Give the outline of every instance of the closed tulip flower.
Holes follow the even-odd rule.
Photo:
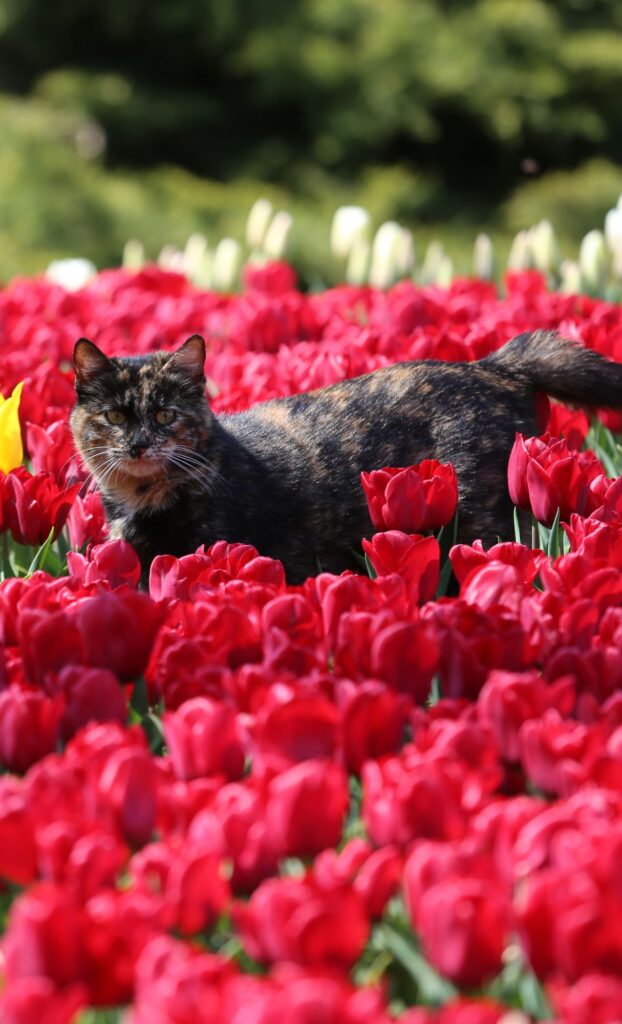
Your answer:
[[[367,500],[371,520],[376,530],[399,530],[405,533],[421,533],[437,530],[451,521],[455,512],[458,498],[457,478],[453,466],[430,459],[406,468],[385,468],[361,474],[361,481]]]

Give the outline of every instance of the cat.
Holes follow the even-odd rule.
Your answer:
[[[511,504],[507,489],[507,463],[516,433],[538,434],[537,395],[543,393],[571,403],[596,407],[622,407],[622,367],[549,331],[522,334],[493,354],[471,364],[426,361],[397,364],[314,391],[260,403],[241,413],[214,416],[205,397],[205,343],[197,334],[172,353],[109,358],[88,339],[79,339],[74,350],[77,402],[71,420],[75,445],[99,486],[112,537],[126,538],[139,554],[145,582],[152,559],[162,553],[180,556],[221,539],[253,544],[261,554],[282,560],[289,582],[298,583],[322,570],[336,573],[356,567],[361,538],[373,534],[359,473],[384,466],[407,466],[431,457],[455,465],[459,484],[459,538],[465,542],[480,537],[486,544],[513,537]]]

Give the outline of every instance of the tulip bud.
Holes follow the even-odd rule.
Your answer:
[[[165,270],[179,269],[179,259],[183,259],[183,255],[174,245],[166,243],[161,250],[157,259],[158,266]]]
[[[572,295],[581,293],[581,283],[582,285],[581,273],[578,262],[571,260],[563,260],[560,266],[560,290],[563,294]]]
[[[277,260],[282,258],[286,249],[289,235],[293,222],[291,215],[285,211],[279,211],[275,216],[266,232],[263,243],[263,250],[270,259]]]
[[[613,258],[613,271],[615,276],[619,278],[622,277],[622,207],[618,206],[607,213],[605,220],[605,237]]]
[[[145,252],[143,244],[139,240],[131,239],[125,243],[122,256],[122,265],[124,269],[131,271],[137,271],[141,269],[145,262]]]
[[[397,241],[395,256],[395,261],[397,277],[404,277],[410,274],[414,268],[415,258],[414,243],[412,233],[406,229],[402,229]]]
[[[367,243],[369,239],[369,234],[371,218],[367,210],[359,206],[343,206],[338,208],[334,215],[331,230],[330,244],[332,252],[337,258],[344,259],[348,257],[355,246],[359,243]]]
[[[475,240],[473,260],[473,266],[474,276],[482,280],[491,280],[494,276],[494,254],[493,245],[489,235],[480,232]]]
[[[622,244],[622,206],[618,206],[608,211],[605,218],[605,237],[610,249],[614,251],[618,246]]]
[[[246,239],[248,246],[252,249],[261,249],[271,220],[273,209],[272,203],[266,198],[259,198],[253,205],[249,213],[246,228]]]
[[[81,258],[73,258],[52,261],[49,265],[45,275],[48,279],[61,286],[67,291],[75,291],[84,287],[97,272],[95,265],[89,260]]]
[[[359,237],[353,244],[348,258],[345,275],[347,282],[353,285],[360,285],[364,284],[368,277],[370,264],[370,244],[365,240]]]
[[[604,234],[597,230],[592,230],[586,234],[581,243],[579,258],[579,264],[584,288],[595,293],[601,293],[604,287],[607,270],[607,264]]]
[[[23,450],[19,417],[19,404],[24,382],[20,382],[15,387],[10,397],[6,399],[0,396],[0,471],[6,475],[13,469],[21,465],[23,461]]]
[[[369,284],[377,288],[387,288],[395,281],[397,268],[396,264],[401,235],[403,230],[395,221],[388,221],[381,225],[374,238],[372,246],[371,264],[369,276]]]
[[[448,255],[444,255],[440,261],[437,269],[435,279],[433,283],[441,287],[449,287],[454,275],[454,263]]]
[[[558,268],[560,259],[558,244],[552,224],[548,220],[542,219],[530,232],[530,245],[532,257],[536,269],[546,273],[552,273]]]
[[[424,284],[431,283],[436,281],[437,272],[445,255],[444,249],[441,242],[433,239],[429,244],[426,250],[421,271],[421,278]]]
[[[509,270],[518,271],[528,269],[532,266],[531,239],[529,231],[524,230],[518,232],[513,241],[511,246],[507,264]]]
[[[214,253],[212,272],[212,287],[218,291],[229,291],[233,289],[240,269],[241,261],[241,246],[237,241],[231,238],[223,238],[218,244]]]
[[[206,246],[200,260],[197,264],[193,277],[193,284],[199,288],[208,289],[212,288],[214,259],[214,252]]]
[[[190,281],[195,284],[202,271],[204,258],[207,248],[207,239],[200,233],[194,233],[187,240],[184,250],[184,254],[186,273]]]

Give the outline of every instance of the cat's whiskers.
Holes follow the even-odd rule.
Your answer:
[[[207,475],[207,481],[209,489],[214,491],[218,482],[223,487],[229,487],[229,483],[223,476],[214,464],[196,450],[185,447],[174,448],[173,452],[198,470]]]
[[[82,465],[85,469],[88,469],[85,459],[90,454],[98,454],[109,451],[108,446],[96,446],[100,450],[96,451],[94,449],[84,449],[82,453],[75,451],[69,456],[59,468],[56,473],[57,477],[61,478],[66,466],[67,466],[73,461],[80,461]],[[92,476],[93,472],[89,470],[89,474]]]
[[[103,464],[94,475],[98,485],[101,490],[106,490],[111,482],[114,473],[117,480],[121,469],[122,456],[114,455],[105,460]]]
[[[219,475],[215,468],[197,453],[187,448],[177,448],[166,452],[171,465],[175,466],[205,489],[212,497],[216,492]]]
[[[168,453],[168,460],[171,465],[181,470],[186,475],[204,487],[209,492],[214,494],[216,481],[210,477],[208,469],[190,458],[179,453],[180,452]]]

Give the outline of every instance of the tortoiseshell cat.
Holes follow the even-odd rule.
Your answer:
[[[283,560],[290,583],[322,570],[336,572],[354,566],[353,552],[360,550],[360,539],[372,532],[359,472],[385,466],[406,466],[430,457],[455,464],[459,482],[460,539],[490,542],[512,535],[512,511],[506,483],[507,464],[515,433],[537,434],[536,395],[543,392],[566,402],[597,407],[622,406],[622,366],[547,332],[520,335],[495,354],[473,363],[420,362],[402,363],[308,393],[262,403],[238,414],[214,416],[204,396],[205,343],[195,334],[174,353],[108,358],[86,338],[77,342],[74,354],[77,400],[71,423],[77,448],[98,483],[113,536],[126,538],[137,549],[146,579],[151,559],[159,553],[184,554],[220,539],[251,543],[263,554]]]

